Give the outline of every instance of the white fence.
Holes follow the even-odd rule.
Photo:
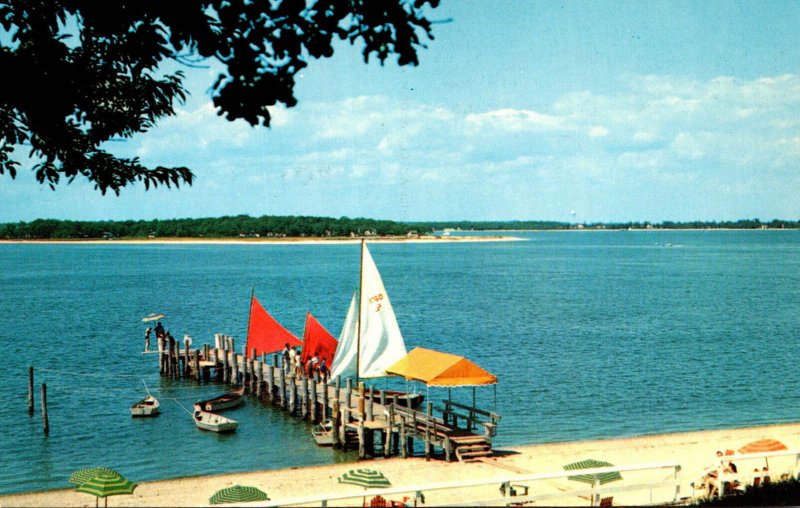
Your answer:
[[[598,505],[601,498],[616,493],[669,488],[672,495],[666,499],[650,500],[661,504],[677,501],[680,493],[680,465],[676,463],[657,463],[626,466],[616,466],[538,474],[517,475],[478,480],[469,480],[434,483],[379,489],[370,489],[360,493],[327,494],[306,496],[262,502],[244,503],[239,506],[258,507],[296,506],[302,505],[317,506],[327,506],[329,502],[357,500],[360,505],[363,497],[410,495],[412,500],[417,492],[424,494],[442,490],[456,490],[495,485],[497,494],[479,499],[460,498],[453,502],[453,506],[490,506],[507,505],[570,497],[585,497],[584,503]],[[613,472],[653,471],[663,469],[670,470],[669,478],[661,481],[620,485],[600,485],[598,481],[592,487],[565,490],[557,492],[536,492],[536,482],[549,481],[580,475],[589,475]],[[515,486],[526,484],[528,494],[508,497],[502,496],[500,488],[503,484]],[[448,506],[440,503],[434,504],[428,503],[428,506]]]

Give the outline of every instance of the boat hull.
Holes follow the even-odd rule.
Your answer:
[[[242,389],[224,394],[214,398],[196,402],[204,412],[216,412],[233,408],[244,402],[243,393],[243,389]]]
[[[318,446],[333,446],[333,425],[330,420],[326,420],[312,428],[312,436]]]
[[[193,416],[194,422],[198,429],[207,431],[220,433],[233,432],[238,428],[238,421],[219,415],[196,409],[194,410]]]
[[[135,418],[138,417],[150,417],[158,415],[160,406],[158,400],[151,396],[149,396],[133,404],[130,408],[131,416]]]

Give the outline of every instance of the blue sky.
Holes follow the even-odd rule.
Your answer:
[[[240,214],[358,216],[398,220],[557,220],[577,222],[644,220],[800,219],[800,2],[592,2],[444,0],[432,18],[452,21],[435,25],[435,38],[420,55],[420,67],[400,68],[393,63],[364,65],[357,48],[342,45],[331,60],[311,62],[299,81],[296,108],[275,110],[270,130],[217,118],[207,94],[215,69],[189,69],[191,98],[169,119],[150,132],[110,146],[120,156],[138,155],[148,165],[187,165],[197,174],[194,186],[175,189],[126,188],[120,196],[102,196],[85,182],[59,186],[55,192],[37,184],[31,172],[21,171],[16,180],[0,176],[0,222],[52,218],[85,220],[202,217]]]

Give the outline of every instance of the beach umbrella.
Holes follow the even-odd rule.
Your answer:
[[[380,472],[380,471],[368,469],[354,469],[356,470],[351,470],[339,477],[339,482],[361,486],[367,488],[386,488],[392,485],[391,484],[387,477]]]
[[[68,481],[76,485],[80,485],[85,483],[102,473],[118,475],[120,474],[112,469],[104,467],[94,467],[92,468],[85,468],[74,471],[71,475]]]
[[[766,438],[749,443],[738,450],[738,452],[742,454],[757,453],[762,453],[786,450],[788,449],[786,445],[779,441],[774,439]],[[768,462],[768,458],[765,458],[767,468],[769,467]]]
[[[143,322],[150,322],[159,320],[164,318],[165,316],[164,314],[156,313],[152,313],[142,319]]]
[[[237,503],[257,501],[267,501],[269,499],[266,493],[255,487],[249,486],[234,485],[234,486],[222,489],[216,492],[209,500],[210,504]]]
[[[594,485],[598,483],[602,485],[610,482],[622,480],[621,474],[616,470],[611,472],[592,474],[582,474],[568,477],[568,479]],[[563,470],[578,470],[614,466],[610,463],[593,459],[584,460],[568,464],[563,466]],[[594,504],[594,496],[592,496],[592,504]]]
[[[380,472],[380,471],[368,469],[355,469],[349,471],[338,478],[339,483],[345,483],[364,487],[365,489],[372,488],[386,488],[391,486],[391,484],[387,477]],[[363,504],[366,505],[366,498],[363,498]]]
[[[114,495],[131,495],[138,485],[128,480],[118,473],[114,471],[111,472],[101,472],[89,480],[77,487],[76,491],[87,493],[96,496],[96,507],[100,497],[105,498],[105,505],[107,508],[107,497]]]

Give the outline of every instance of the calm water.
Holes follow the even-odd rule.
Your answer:
[[[800,421],[795,365],[800,357],[800,231],[519,233],[528,241],[504,243],[378,244],[371,246],[409,347],[424,346],[466,356],[498,376],[499,387],[478,389],[481,404],[502,414],[497,446]],[[213,333],[228,333],[243,344],[251,287],[270,314],[300,336],[307,309],[337,336],[358,278],[358,245],[245,245],[241,246],[15,245],[0,245],[0,333],[5,354],[0,376],[0,418],[6,429],[0,460],[0,493],[63,487],[73,469],[101,465],[114,467],[135,481],[192,475],[350,461],[356,457],[314,446],[306,423],[251,401],[232,415],[242,423],[236,434],[221,436],[197,431],[183,406],[220,389],[159,379],[155,355],[142,355],[144,326],[140,318],[152,312],[166,313],[165,325],[177,338],[189,333],[197,344],[213,341]],[[162,401],[163,414],[156,419],[132,420],[127,407],[144,393],[142,379]],[[38,385],[47,382],[51,433],[42,436]],[[36,415],[27,416],[27,366],[36,365]],[[431,399],[446,398],[446,391],[430,389]],[[472,390],[464,389],[453,396],[468,401]]]

